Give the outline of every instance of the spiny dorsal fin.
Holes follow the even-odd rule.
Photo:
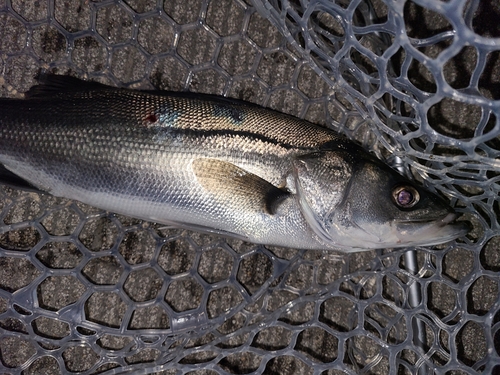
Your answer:
[[[25,99],[31,99],[36,98],[38,99],[49,98],[62,95],[66,93],[70,93],[103,90],[116,90],[115,87],[105,85],[97,82],[89,81],[85,81],[74,77],[68,76],[49,74],[42,74],[37,77],[39,84],[30,88],[25,94]]]

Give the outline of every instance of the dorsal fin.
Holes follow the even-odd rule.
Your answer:
[[[38,99],[49,98],[63,94],[69,93],[104,90],[116,90],[116,88],[92,81],[85,81],[74,77],[68,76],[49,74],[42,74],[37,77],[39,84],[29,89],[25,94],[25,99],[37,98]]]
[[[37,76],[38,85],[33,86],[24,94],[26,99],[41,99],[64,95],[66,93],[71,93],[108,90],[118,90],[122,88],[107,85],[97,82],[84,80],[70,76],[43,73]],[[205,100],[224,105],[241,106],[257,108],[262,108],[260,105],[232,98],[209,94],[190,92],[178,92],[158,90],[143,90],[139,89],[135,91],[153,95],[170,96],[192,99]]]

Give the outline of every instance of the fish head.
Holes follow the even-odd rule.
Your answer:
[[[306,155],[297,159],[294,164],[296,194],[302,213],[309,225],[320,241],[327,245],[355,251],[365,249],[419,246],[428,246],[444,243],[466,234],[470,230],[466,222],[454,222],[459,215],[441,198],[410,181],[391,168],[360,149],[355,151],[329,151]]]

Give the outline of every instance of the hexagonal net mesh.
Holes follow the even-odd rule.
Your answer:
[[[495,2],[471,0],[360,1],[255,0],[253,4],[238,0],[165,0],[41,1],[0,0],[0,42],[1,96],[14,97],[27,90],[41,70],[97,80],[119,86],[206,92],[248,100],[333,128],[357,140],[396,167],[446,197],[475,227],[467,237],[439,247],[373,251],[349,254],[264,247],[153,224],[108,213],[75,202],[5,187],[0,188],[0,369],[2,374],[117,373],[162,374],[500,374],[499,230],[500,130],[500,50],[499,7]]]

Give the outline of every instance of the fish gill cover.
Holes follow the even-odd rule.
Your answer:
[[[4,187],[0,189],[0,368],[1,374],[117,373],[200,374],[491,374],[500,373],[500,239],[499,235],[500,71],[500,9],[494,1],[432,0],[406,1],[258,1],[218,0],[206,1],[36,1],[0,0],[0,96],[15,98],[35,84],[35,76],[43,70],[131,88],[185,90],[230,96],[260,104],[333,128],[364,144],[380,157],[446,197],[474,226],[467,237],[439,247],[347,254],[266,247],[161,226],[103,212],[79,203]]]

